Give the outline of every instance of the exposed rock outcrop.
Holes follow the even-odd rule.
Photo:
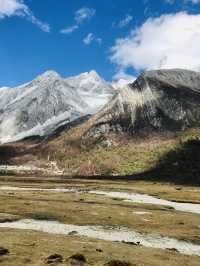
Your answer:
[[[136,134],[147,134],[151,132],[172,132],[181,131],[191,127],[200,125],[200,73],[185,70],[176,69],[172,70],[161,70],[145,72],[132,84],[126,86],[119,90],[119,93],[97,114],[92,119],[92,125],[86,136],[94,136],[100,133],[107,133],[111,131],[118,132],[127,132],[133,135]]]

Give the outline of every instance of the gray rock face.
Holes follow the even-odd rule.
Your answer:
[[[172,70],[166,70],[150,71],[143,74],[133,83],[119,90],[119,92],[93,119],[94,121],[93,126],[87,135],[94,135],[111,131],[120,132],[127,132],[131,134],[147,134],[153,131],[161,132],[162,131],[180,131],[187,128],[200,125],[200,73],[185,70],[176,69]]]
[[[73,78],[63,79],[54,71],[48,71],[31,82],[15,88],[0,88],[0,142],[4,143],[7,142],[19,140],[31,136],[48,136],[58,128],[81,117],[97,111],[112,97],[113,93],[109,85],[98,76],[96,72],[92,71]],[[87,94],[93,99],[100,99],[97,101],[93,101],[91,106],[89,103],[85,91],[87,88]]]

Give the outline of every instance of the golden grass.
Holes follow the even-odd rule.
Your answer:
[[[89,224],[92,225],[123,225],[145,233],[158,233],[163,235],[194,242],[200,244],[199,231],[199,215],[179,212],[160,206],[141,204],[128,203],[123,201],[89,194],[24,192],[14,192],[0,191],[0,201],[4,203],[0,205],[0,221],[24,218],[47,219],[55,219],[64,223],[83,225]],[[97,240],[83,237],[55,235],[37,232],[6,229],[0,229],[0,245],[9,249],[10,254],[5,256],[0,257],[0,265],[7,266],[45,266],[45,258],[56,253],[62,255],[64,259],[63,263],[56,265],[71,265],[69,257],[77,253],[83,254],[87,260],[86,266],[102,266],[110,260],[117,260],[128,261],[139,266],[153,266],[157,265],[176,266],[184,265],[189,266],[196,266],[200,264],[200,258],[196,256],[187,256],[171,251],[162,250],[129,245],[121,243],[115,243]],[[49,188],[58,187],[80,187],[84,189],[119,190],[154,194],[169,199],[187,199],[189,201],[200,201],[200,191],[198,188],[186,187],[177,187],[166,184],[142,182],[122,182],[90,180],[83,181],[70,179],[66,180],[29,178],[20,180],[20,178],[14,177],[6,177],[0,179],[0,185],[25,186]],[[134,213],[136,211],[146,211],[151,213],[143,215],[138,215]]]

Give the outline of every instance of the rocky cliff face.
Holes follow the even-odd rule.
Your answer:
[[[92,71],[73,78],[65,79],[61,78],[55,71],[48,71],[31,82],[15,88],[0,88],[0,142],[4,143],[7,142],[19,140],[31,136],[46,136],[50,135],[59,128],[81,117],[98,111],[112,96],[113,92],[108,84],[98,76],[96,72]],[[88,97],[91,99],[98,99],[90,104]]]
[[[146,134],[153,132],[180,131],[193,126],[200,126],[200,73],[184,70],[175,69],[173,70],[166,70],[150,71],[143,74],[132,84],[126,86],[119,90],[119,92],[93,119],[92,127],[88,132],[87,136],[93,136],[100,133],[104,133],[112,131],[117,132],[127,132],[131,134]]]

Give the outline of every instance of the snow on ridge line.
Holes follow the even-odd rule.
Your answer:
[[[16,135],[16,134],[9,136],[8,134],[7,137],[2,137],[2,139],[0,135],[0,144],[1,144],[18,141],[21,139],[22,139],[33,136],[38,136],[42,137],[45,136],[45,130],[48,126],[51,127],[56,127],[56,124],[59,124],[59,126],[66,124],[66,120],[70,118],[71,113],[68,111],[65,112],[57,116],[54,116],[46,121],[45,123],[41,124],[39,124],[29,130],[23,131]],[[74,118],[70,121],[68,122],[74,122],[72,121],[79,117],[77,114],[77,117],[72,117]]]
[[[8,89],[2,88],[0,91],[0,105],[2,106],[0,116],[0,141],[3,143],[15,141],[31,136],[39,135],[40,136],[46,136],[50,135],[63,123],[61,113],[65,114],[69,110],[69,116],[67,116],[66,123],[71,122],[77,118],[90,114],[94,114],[97,112],[112,98],[114,91],[111,90],[110,85],[106,82],[94,71],[81,74],[77,76],[65,79],[54,71],[47,71],[30,82],[17,87]],[[54,117],[56,117],[58,121],[61,117],[61,121],[54,123]],[[53,121],[51,127],[49,121]]]
[[[200,256],[200,245],[198,245],[184,241],[181,241],[173,238],[165,237],[158,235],[143,234],[125,227],[112,228],[100,226],[82,226],[67,224],[63,224],[56,221],[43,221],[28,219],[24,219],[26,220],[21,220],[12,222],[0,223],[0,228],[6,228],[24,230],[30,230],[43,232],[51,234],[69,235],[71,231],[72,232],[77,232],[77,235],[99,239],[107,241],[117,242],[129,242],[138,243],[143,246],[146,247],[162,249],[175,249],[179,252],[183,254]]]

